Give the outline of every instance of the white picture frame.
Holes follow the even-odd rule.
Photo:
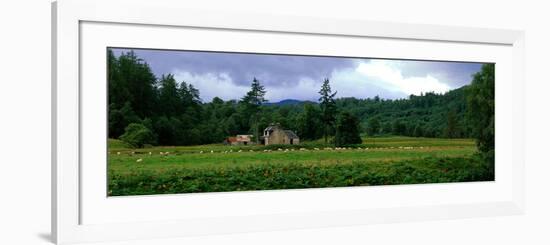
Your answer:
[[[343,20],[290,16],[262,15],[251,13],[201,11],[186,9],[186,3],[179,1],[149,1],[145,0],[123,1],[62,0],[52,3],[52,128],[52,237],[57,244],[84,242],[161,238],[183,236],[363,224],[370,224],[520,214],[524,212],[524,70],[524,35],[522,31],[349,20]],[[486,50],[495,57],[487,60],[475,55],[449,53],[432,56],[426,54],[425,58],[462,58],[471,61],[497,61],[507,68],[496,73],[497,105],[497,170],[495,183],[472,183],[420,185],[392,187],[369,187],[335,188],[269,192],[217,193],[196,196],[171,195],[125,198],[107,202],[106,196],[94,199],[83,183],[104,183],[105,179],[99,173],[83,164],[83,127],[83,117],[92,110],[85,111],[83,96],[96,93],[80,83],[88,77],[81,72],[94,62],[86,56],[88,46],[107,45],[111,40],[107,37],[88,39],[86,25],[107,29],[104,24],[128,29],[129,39],[132,35],[131,28],[163,28],[165,33],[178,29],[207,30],[214,32],[228,32],[263,33],[267,35],[289,35],[347,39],[375,39],[379,42],[417,42],[420,50],[428,42],[438,43],[443,50],[446,45],[466,45],[465,50]],[[236,208],[254,200],[294,200],[303,196],[316,198],[345,199],[359,195],[368,195],[380,201],[372,205],[331,203],[319,208],[276,208],[260,202],[265,208],[251,213],[241,212]],[[176,205],[194,202],[195,207],[225,200],[235,209],[224,209],[209,215],[199,212],[192,216],[193,208],[178,215]],[[505,98],[513,90],[515,95],[513,103]],[[387,51],[378,55],[401,58]],[[175,47],[180,44],[163,43],[158,46]],[[144,214],[138,219],[128,218],[138,212]],[[153,45],[145,40],[133,45]],[[91,222],[85,222],[90,217],[99,217]],[[153,212],[162,204],[162,212]],[[486,195],[497,190],[499,195]],[[420,57],[420,53],[414,53],[410,57]],[[446,194],[446,199],[434,199]],[[386,197],[390,193],[398,197]],[[112,209],[111,203],[120,209]]]

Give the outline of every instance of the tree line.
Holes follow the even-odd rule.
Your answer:
[[[108,49],[109,123],[109,137],[122,139],[139,147],[144,144],[161,145],[191,145],[223,142],[226,137],[238,134],[252,134],[257,142],[263,129],[272,123],[278,123],[286,129],[294,130],[302,140],[312,140],[323,139],[325,143],[333,143],[339,145],[361,143],[360,134],[375,135],[398,135],[420,137],[456,138],[469,137],[477,138],[480,149],[487,152],[494,148],[494,64],[483,65],[482,70],[474,75],[470,85],[441,94],[431,92],[418,95],[411,95],[405,99],[382,99],[377,96],[365,99],[351,98],[336,98],[337,92],[332,92],[328,78],[324,80],[319,92],[319,100],[315,102],[306,101],[287,104],[267,103],[265,97],[266,91],[259,80],[254,78],[251,82],[250,90],[239,100],[231,100],[225,101],[217,97],[206,103],[201,100],[199,90],[185,81],[176,81],[172,74],[162,75],[159,79],[154,75],[148,64],[131,51],[117,57]]]

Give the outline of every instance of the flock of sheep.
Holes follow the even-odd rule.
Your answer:
[[[422,146],[418,147],[414,147],[410,146],[404,147],[403,146],[395,147],[384,147],[370,148],[366,147],[364,148],[358,147],[354,148],[350,147],[326,147],[321,149],[316,147],[311,149],[304,148],[300,148],[297,150],[293,148],[289,149],[287,148],[285,149],[279,148],[276,150],[266,149],[262,151],[266,153],[275,151],[280,152],[304,151],[318,151],[322,150],[331,151],[356,150],[382,149],[380,150],[388,149],[397,149],[410,150],[416,148],[420,149],[427,148]],[[241,149],[235,151],[231,150],[219,151],[219,153],[226,154],[235,152],[238,153],[246,152]],[[213,150],[205,151],[202,150],[198,152],[199,154],[208,153],[212,154],[217,152]],[[163,152],[162,151],[158,153],[163,156],[166,156],[172,153],[168,152],[169,151]],[[140,158],[135,161],[138,162],[142,162],[144,159]],[[261,152],[259,151],[255,151],[251,149],[247,152]],[[130,154],[131,155],[137,154],[133,150]],[[121,152],[116,152],[117,155],[121,155]],[[152,155],[152,152],[148,152],[147,155]]]

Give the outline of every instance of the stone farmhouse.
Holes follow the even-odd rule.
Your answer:
[[[285,130],[279,125],[281,124],[271,124],[264,130],[262,138],[261,136],[262,141],[265,145],[278,144],[291,144],[291,145],[300,143],[300,139],[299,138],[293,131],[289,130]]]

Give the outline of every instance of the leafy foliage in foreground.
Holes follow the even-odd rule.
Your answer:
[[[160,174],[155,171],[148,171],[132,172],[128,174],[118,174],[114,172],[109,172],[109,196],[160,194],[181,193],[238,191],[257,190],[291,189],[333,187],[408,184],[483,181],[494,181],[494,174],[491,167],[477,155],[471,157],[455,158],[428,158],[395,162],[363,163],[359,161],[348,164],[334,164],[330,165],[290,163],[286,164],[280,164],[274,163],[242,167],[210,168],[177,170]]]

